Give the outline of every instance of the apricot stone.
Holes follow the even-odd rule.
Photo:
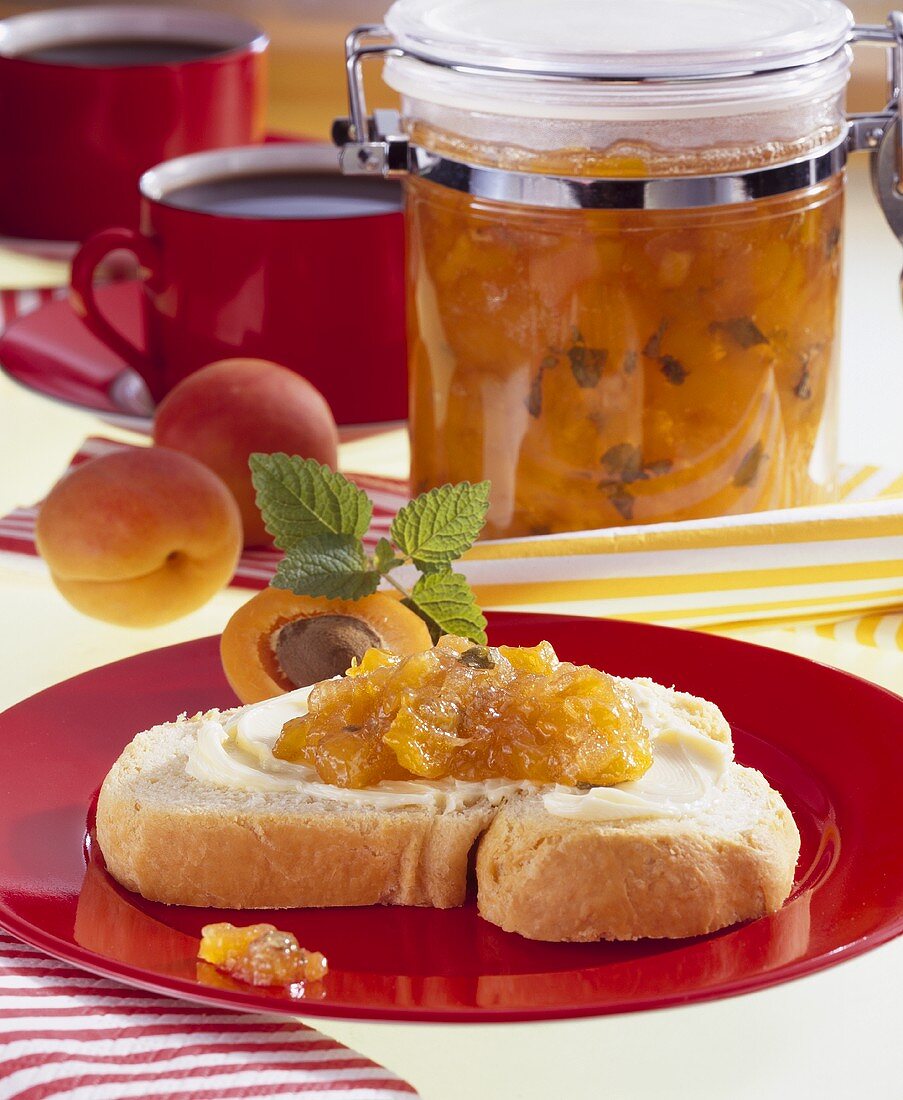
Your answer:
[[[36,547],[50,569],[54,584],[70,604],[87,615],[124,626],[147,627],[169,622],[202,606],[232,578],[242,545],[241,520],[236,503],[222,480],[194,458],[169,449],[154,447],[117,452],[90,460],[72,471],[55,485],[41,507],[36,526]]]
[[[272,543],[257,508],[248,463],[251,452],[282,452],[314,459],[335,469],[337,462],[338,435],[335,422],[326,400],[310,382],[286,368],[264,360],[234,359],[213,363],[186,378],[168,394],[157,410],[154,428],[154,442],[190,454],[218,474],[233,492],[241,511],[245,545],[262,545]]]

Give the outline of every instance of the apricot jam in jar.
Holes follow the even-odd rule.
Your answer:
[[[838,0],[538,0],[397,0],[381,28],[364,28],[349,37],[351,118],[336,125],[344,170],[405,175],[413,492],[451,481],[491,479],[488,536],[502,537],[696,518],[823,502],[835,495],[838,331],[845,159],[850,148],[891,144],[894,110],[875,116],[871,142],[845,116],[845,94],[855,37],[865,29],[900,55],[899,27],[857,29]],[[401,95],[402,118],[365,114],[359,65],[370,54],[385,56],[384,80]]]

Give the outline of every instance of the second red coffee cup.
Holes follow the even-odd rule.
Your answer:
[[[0,20],[0,235],[56,241],[77,241],[109,224],[138,225],[137,181],[141,173],[160,161],[199,151],[246,144],[263,138],[263,121],[266,35],[254,25],[224,14],[171,7],[113,5],[34,12]]]
[[[72,303],[92,332],[142,375],[157,401],[185,376],[215,360],[239,356],[267,358],[303,374],[324,394],[340,424],[402,419],[407,409],[403,227],[398,184],[380,179],[340,176],[334,147],[307,142],[245,147],[178,158],[151,169],[141,179],[142,212],[140,233],[125,227],[103,230],[84,243],[72,263]],[[116,249],[129,249],[140,262],[144,287],[145,347],[133,345],[100,310],[94,291],[95,270]]]

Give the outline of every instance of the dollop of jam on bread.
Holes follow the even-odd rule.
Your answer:
[[[384,780],[451,778],[472,781],[500,778],[569,785],[609,786],[641,778],[652,764],[652,744],[634,700],[612,677],[589,666],[561,662],[548,641],[531,648],[481,646],[449,634],[430,650],[403,658],[371,648],[344,678],[317,683],[309,696],[308,713],[285,723],[274,750],[276,758],[313,767],[323,781],[340,787],[363,788]]]

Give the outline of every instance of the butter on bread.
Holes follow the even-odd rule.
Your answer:
[[[151,900],[184,905],[257,908],[391,904],[452,907],[465,901],[469,856],[475,845],[478,903],[482,916],[504,929],[532,938],[555,941],[693,936],[776,911],[791,892],[800,836],[787,806],[759,773],[732,763],[716,800],[702,809],[682,817],[601,821],[570,820],[547,812],[540,792],[519,791],[498,802],[485,798],[447,810],[428,805],[379,808],[288,792],[234,790],[198,780],[185,771],[188,756],[204,715],[140,733],[125,750],[104,781],[97,807],[97,840],[115,879]],[[709,739],[729,743],[731,730],[715,704],[643,680],[637,681]]]

